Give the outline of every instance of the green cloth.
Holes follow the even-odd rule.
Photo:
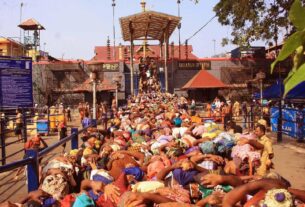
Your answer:
[[[142,136],[137,133],[136,133],[132,135],[132,140],[136,143],[142,143],[146,141],[143,136]]]
[[[219,189],[220,187],[222,191],[227,193],[228,192],[232,190],[232,187],[229,185],[220,185],[213,188],[207,188],[201,185],[199,185],[199,190],[202,194],[202,198],[205,198],[213,193],[216,189],[217,188]]]
[[[84,193],[82,194],[76,198],[75,203],[74,201],[73,207],[95,207],[95,205],[94,201],[90,198]]]

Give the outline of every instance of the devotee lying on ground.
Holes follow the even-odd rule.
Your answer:
[[[53,206],[76,207],[82,206],[115,207],[157,206],[161,207],[208,206],[249,206],[280,207],[301,206],[304,201],[304,191],[292,188],[287,180],[274,172],[270,172],[274,155],[271,140],[266,136],[265,126],[257,125],[254,131],[243,134],[239,127],[234,122],[228,122],[226,131],[212,120],[201,120],[197,113],[190,115],[187,109],[186,99],[169,94],[153,93],[147,94],[141,94],[128,100],[128,106],[113,110],[113,117],[108,120],[107,128],[101,132],[96,129],[90,128],[83,134],[81,146],[61,156],[56,157],[45,163],[41,163],[42,171],[38,190],[28,194],[20,203],[26,206]]]

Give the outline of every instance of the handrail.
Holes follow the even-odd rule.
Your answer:
[[[38,156],[41,157],[47,154],[57,148],[57,147],[62,145],[69,141],[73,138],[73,136],[77,135],[74,131],[72,134],[64,138],[50,146],[44,149],[38,153]]]
[[[35,150],[31,149],[30,150],[26,150],[26,154],[27,158],[17,161],[14,162],[6,165],[0,166],[0,173],[16,169],[17,168],[27,165],[27,174],[28,192],[30,192],[38,189],[39,183],[38,179],[39,177],[39,169],[38,171],[39,166],[38,162],[39,158],[40,158],[52,151],[63,144],[71,140],[71,149],[78,149],[78,135],[86,130],[91,127],[96,127],[96,120],[92,120],[92,124],[89,125],[89,126],[78,131],[78,128],[72,128],[71,131],[71,135],[68,136],[50,146],[43,150],[39,152]]]
[[[23,149],[21,149],[5,157],[5,159],[9,158],[25,150]],[[3,159],[0,160],[3,161]]]
[[[83,132],[87,130],[88,128],[96,126],[96,123],[93,119],[93,123],[87,127],[80,130],[77,129],[79,128],[72,128],[71,131],[71,135],[68,136],[50,146],[36,154],[39,155],[36,157],[41,157],[47,154],[52,151],[58,147],[71,140],[71,148],[74,149],[78,148],[78,135]],[[26,158],[24,159],[7,164],[6,165],[0,166],[0,173],[6,171],[15,169],[22,166],[26,165],[30,163],[28,160],[30,158]],[[5,168],[8,166],[9,166],[9,168]]]
[[[4,166],[6,163],[6,158],[7,158],[16,154],[16,153],[9,155],[6,154],[6,147],[10,145],[18,142],[18,140],[12,142],[6,143],[6,135],[9,133],[14,132],[16,125],[15,121],[20,118],[7,116],[5,117],[0,117],[1,126],[0,129],[0,139],[1,157],[0,161]],[[40,118],[38,113],[38,115],[30,112],[23,109],[22,114],[22,123],[23,125],[22,130],[22,134],[21,132],[23,142],[27,142],[28,131],[38,129],[39,118]],[[55,117],[65,115],[65,113],[59,113],[51,114],[47,113],[48,117],[46,118],[48,127],[47,126],[47,131],[43,130],[42,130],[44,134],[45,132],[49,133],[50,128],[50,124],[59,122],[55,119],[53,120],[49,118],[51,117]],[[13,129],[11,129],[7,128],[9,122],[13,121]],[[36,128],[30,127],[29,123],[30,124],[37,124]],[[39,117],[37,121],[36,122],[35,117]],[[21,149],[19,152],[22,151]]]
[[[0,166],[0,173],[2,173],[8,171],[13,170],[20,167],[24,166],[32,162],[34,158],[33,157],[30,157],[20,160],[14,162],[3,166]]]
[[[41,157],[47,154],[55,149],[59,146],[60,146],[74,138],[79,134],[83,132],[89,128],[94,126],[94,124],[92,124],[87,127],[78,131],[78,129],[76,128],[72,128],[71,133],[72,134],[64,138],[50,146],[43,150],[38,153],[38,157]],[[72,144],[73,146],[73,141]],[[76,141],[75,139],[74,141]]]

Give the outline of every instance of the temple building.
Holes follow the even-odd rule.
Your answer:
[[[90,79],[90,72],[92,67],[97,68],[100,79],[97,84],[97,102],[105,101],[110,102],[115,96],[116,89],[118,89],[118,98],[119,102],[125,102],[127,97],[131,95],[130,45],[124,45],[120,44],[114,48],[106,43],[105,46],[96,46],[94,49],[94,56],[89,60],[67,60],[51,59],[37,62],[33,64],[33,73],[35,84],[34,89],[35,101],[45,103],[63,102],[68,104],[72,104],[81,101],[92,102],[92,83]],[[277,79],[278,73],[270,75],[269,70],[273,59],[252,56],[242,57],[235,57],[199,58],[194,54],[192,45],[180,45],[180,59],[179,57],[179,45],[171,43],[168,48],[169,54],[167,61],[168,93],[186,94],[190,97],[203,102],[208,101],[219,95],[229,98],[240,96],[247,98],[251,98],[251,94],[259,90],[259,85],[256,79],[256,74],[262,70],[267,76],[264,82],[265,86],[271,85],[272,80]],[[133,65],[134,63],[134,77],[133,86],[135,95],[140,92],[139,87],[141,83],[140,77],[144,59],[144,48],[146,59],[152,61],[157,70],[157,76],[160,86],[160,91],[165,92],[165,72],[164,59],[160,45],[141,45],[134,45]],[[289,71],[289,64],[282,64],[282,72]],[[212,83],[207,80],[213,80]],[[203,73],[199,71],[206,71]]]
[[[81,101],[92,102],[95,93],[97,103],[104,102],[110,103],[112,99],[117,98],[119,102],[124,102],[129,96],[141,93],[162,92],[167,92],[186,95],[201,102],[209,101],[220,95],[229,98],[240,97],[251,98],[251,95],[259,89],[258,72],[263,72],[267,75],[264,84],[269,85],[268,81],[278,78],[277,71],[271,76],[269,72],[270,65],[274,58],[266,57],[266,51],[269,55],[272,50],[267,50],[263,47],[237,48],[231,52],[229,57],[199,58],[193,51],[193,46],[187,42],[184,44],[170,43],[171,35],[180,25],[181,17],[171,15],[145,9],[145,2],[141,1],[142,12],[119,18],[124,44],[110,45],[109,37],[104,46],[95,46],[94,51],[94,56],[88,60],[70,60],[58,59],[41,50],[40,37],[40,32],[46,28],[34,19],[28,19],[18,26],[24,30],[24,44],[8,39],[0,39],[0,55],[15,56],[27,55],[33,57],[33,89],[35,103],[52,105],[51,104],[63,102],[70,106]],[[291,64],[281,64],[280,73],[288,73]],[[150,44],[151,40],[155,44]]]

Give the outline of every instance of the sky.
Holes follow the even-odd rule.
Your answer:
[[[20,21],[20,4],[23,3],[22,12],[21,16],[23,21],[29,18],[34,18],[44,26],[46,30],[41,32],[41,49],[46,51],[54,57],[68,59],[82,59],[86,60],[91,59],[94,55],[94,47],[106,45],[108,35],[113,45],[112,2],[112,0],[0,0],[0,36],[9,37],[19,37],[20,31],[17,26]],[[216,17],[203,30],[190,40],[188,44],[193,45],[194,54],[201,58],[206,57],[210,57],[216,54],[228,52],[237,47],[236,45],[221,46],[221,42],[222,38],[230,37],[231,29],[227,26],[222,26],[218,22]],[[182,17],[181,38],[182,43],[194,33],[214,16],[213,8],[219,0],[201,0],[199,4],[195,4],[190,0],[181,0],[180,12]],[[130,44],[122,40],[119,18],[141,12],[140,0],[116,0],[115,15],[116,43]],[[153,10],[174,15],[178,14],[177,0],[147,0],[146,9]],[[178,31],[176,28],[169,42],[173,41],[178,45]],[[260,46],[264,45],[264,42],[257,42],[253,45]]]

